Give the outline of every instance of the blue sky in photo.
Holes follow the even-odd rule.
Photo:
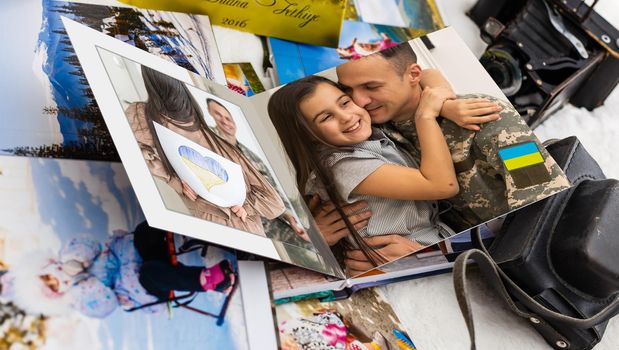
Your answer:
[[[63,243],[78,235],[91,234],[104,242],[111,233],[106,228],[120,226],[111,223],[106,208],[111,203],[102,203],[113,198],[126,213],[125,219],[129,226],[133,227],[143,220],[137,199],[132,192],[127,178],[116,173],[123,168],[118,164],[64,160],[40,159],[33,158],[30,162],[32,166],[32,178],[36,193],[41,222],[50,225]],[[100,337],[102,345],[112,343],[114,348],[147,349],[149,344],[154,344],[155,349],[183,349],[196,348],[200,344],[208,344],[214,348],[227,348],[232,344],[233,326],[228,320],[221,326],[217,326],[215,318],[203,315],[184,309],[174,309],[170,316],[166,311],[154,314],[149,314],[139,310],[131,313],[119,309],[103,320],[104,326],[100,327]],[[209,292],[199,294],[192,306],[211,312],[217,312],[221,307],[222,298],[220,293]],[[72,166],[87,163],[89,174],[80,174],[84,181],[76,182],[73,178],[64,175]],[[198,252],[192,252],[187,256],[183,256],[181,261],[188,265],[198,265],[204,264]],[[84,182],[89,182],[91,191],[93,183],[97,184],[96,193],[91,192]],[[234,255],[226,251],[225,258],[234,259]]]
[[[346,62],[346,60],[341,59],[334,48],[304,44],[273,38],[269,39],[276,66],[281,85],[301,78],[308,75],[314,74]],[[396,36],[389,26],[375,25],[362,22],[350,21],[343,21],[342,30],[340,36],[339,47],[349,47],[355,37],[359,42],[373,42],[381,40],[380,32],[384,32],[392,37]]]

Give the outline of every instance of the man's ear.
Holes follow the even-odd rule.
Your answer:
[[[421,66],[416,63],[412,63],[407,69],[406,73],[406,77],[408,81],[411,86],[417,85],[420,83],[422,72]]]

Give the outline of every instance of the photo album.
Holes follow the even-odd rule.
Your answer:
[[[399,277],[419,265],[417,261],[407,256],[568,188],[571,183],[453,29],[447,28],[428,34],[426,40],[415,39],[260,94],[244,96],[184,68],[66,18],[62,19],[65,27],[149,226],[286,263],[278,265],[284,270],[293,264],[340,281],[361,276],[363,283]],[[474,123],[458,114],[463,107],[484,116]]]

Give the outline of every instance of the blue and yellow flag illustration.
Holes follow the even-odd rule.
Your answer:
[[[498,151],[500,157],[503,162],[505,167],[511,174],[514,181],[514,185],[518,188],[523,188],[543,183],[551,180],[550,174],[544,163],[545,161],[543,156],[535,142],[532,141],[508,146],[503,148]]]
[[[539,151],[534,141],[507,147],[499,150],[499,155],[503,161],[508,171],[509,171],[545,162],[544,159]]]

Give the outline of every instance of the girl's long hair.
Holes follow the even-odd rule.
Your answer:
[[[386,262],[385,258],[373,250],[363,239],[348,218],[342,207],[345,203],[339,194],[335,187],[332,173],[328,167],[324,165],[319,148],[337,148],[324,142],[311,130],[299,107],[303,100],[314,94],[318,85],[323,84],[329,84],[341,89],[336,83],[326,78],[318,76],[309,76],[300,80],[287,84],[274,93],[268,102],[268,112],[295,170],[297,185],[300,191],[304,192],[311,173],[314,172],[325,188],[327,193],[339,214],[340,214],[354,241],[371,263],[375,266]]]
[[[169,174],[176,174],[164,153],[153,124],[153,121],[165,126],[169,122],[180,128],[189,131],[194,131],[201,130],[206,133],[212,133],[205,121],[200,107],[184,83],[158,71],[142,65],[141,70],[143,79],[148,96],[145,106],[145,112],[147,119],[149,130],[153,138],[153,142],[164,166],[166,170]]]

